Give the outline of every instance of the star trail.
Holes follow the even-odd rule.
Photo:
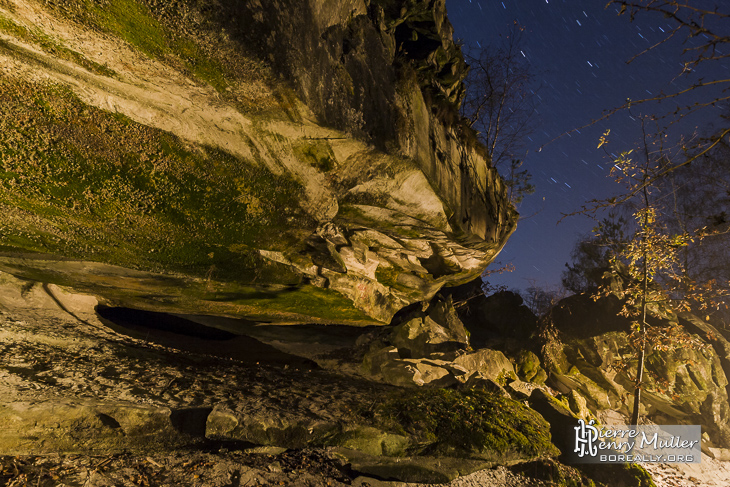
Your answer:
[[[586,217],[569,217],[558,223],[562,216],[576,211],[589,200],[606,198],[622,190],[608,175],[613,162],[603,149],[597,149],[599,138],[607,129],[611,130],[609,153],[615,154],[632,147],[638,140],[638,122],[635,116],[676,108],[671,101],[658,105],[647,104],[631,111],[620,111],[609,118],[590,124],[609,110],[621,106],[628,100],[639,100],[674,91],[703,75],[729,77],[728,66],[714,67],[715,72],[679,76],[684,70],[681,39],[669,41],[643,55],[633,58],[666,37],[675,26],[661,15],[639,15],[632,23],[626,15],[619,16],[617,7],[605,8],[606,0],[506,0],[498,2],[483,0],[446,0],[448,14],[455,31],[454,37],[471,48],[494,46],[515,22],[524,28],[521,50],[536,78],[534,119],[538,128],[527,138],[524,168],[531,172],[536,193],[526,198],[519,208],[521,219],[515,232],[497,260],[502,264],[513,263],[516,271],[488,277],[491,283],[522,289],[531,285],[552,286],[557,284],[574,244],[579,236],[589,234],[596,222]],[[682,121],[681,130],[700,129],[720,113],[690,117]]]

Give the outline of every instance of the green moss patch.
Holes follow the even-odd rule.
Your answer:
[[[91,0],[84,0],[85,7],[101,28],[123,39],[130,44],[151,57],[161,57],[168,49],[168,42],[166,34],[162,26],[151,14],[147,7],[133,0],[117,0],[106,2],[99,2]]]
[[[323,172],[329,171],[333,169],[335,159],[334,154],[329,144],[322,140],[304,140],[294,147],[294,151],[298,158],[307,162],[312,166]]]
[[[148,57],[165,62],[176,68],[186,70],[200,80],[211,85],[220,92],[225,92],[235,75],[225,64],[201,47],[199,41],[175,31],[160,21],[150,9],[145,2],[134,0],[68,0],[64,8],[51,3],[47,5],[58,14],[121,39]],[[111,71],[101,65],[93,71],[110,76]],[[69,59],[90,68],[88,61],[81,59]],[[35,34],[49,41],[49,37],[39,31]],[[76,52],[65,53],[66,58],[73,56],[80,57]],[[58,50],[52,50],[52,54],[59,55]],[[0,19],[0,29],[4,28]],[[15,32],[15,37],[21,37]]]
[[[377,407],[375,417],[379,423],[397,433],[412,435],[420,445],[420,454],[433,454],[453,456],[469,456],[499,461],[517,458],[531,458],[541,456],[555,456],[559,453],[550,440],[549,425],[536,413],[518,402],[483,391],[474,390],[465,392],[448,389],[423,389],[389,398]]]
[[[266,289],[259,287],[239,285],[231,282],[221,284],[215,284],[216,290],[209,290],[203,293],[192,291],[194,295],[203,299],[216,302],[224,302],[234,306],[238,305],[246,308],[246,316],[250,319],[270,319],[272,314],[279,313],[290,315],[300,315],[303,320],[307,317],[324,318],[331,321],[352,322],[360,322],[364,324],[372,324],[373,319],[354,307],[351,301],[335,291],[311,286],[289,286]],[[287,270],[279,268],[279,272]]]
[[[143,3],[132,0],[116,0],[100,6],[93,2],[87,0],[87,6],[95,22],[100,28],[121,38],[150,57],[163,60],[171,54],[176,56],[188,70],[200,80],[208,83],[219,91],[224,91],[229,85],[227,79],[231,76],[220,62],[208,56],[193,39],[176,35],[162,24]]]
[[[397,287],[397,280],[399,273],[400,275],[399,269],[392,265],[390,266],[380,265],[376,268],[375,275],[378,282],[384,285],[391,287]]]
[[[290,250],[301,238],[300,232],[311,232],[316,225],[299,206],[302,188],[296,181],[270,173],[259,161],[244,161],[218,149],[191,147],[170,134],[135,123],[125,117],[86,106],[66,90],[0,78],[0,104],[4,107],[0,122],[0,250],[47,253],[76,259],[93,260],[134,268],[182,272],[194,276],[224,280],[258,279],[265,282],[296,284],[298,279],[279,270],[263,276],[257,249]]]
[[[594,480],[597,487],[613,487],[617,486],[628,487],[657,487],[651,476],[641,465],[630,463],[624,464],[589,464],[581,465],[577,467],[582,473]]]
[[[229,80],[232,76],[221,62],[206,55],[202,49],[194,42],[190,39],[179,37],[174,37],[171,42],[172,51],[176,53],[182,59],[185,66],[199,79],[206,82],[215,88],[219,93],[225,91],[229,85]]]

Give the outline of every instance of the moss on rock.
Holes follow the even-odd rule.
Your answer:
[[[650,474],[641,465],[630,463],[623,464],[588,464],[579,466],[578,469],[586,475],[595,481],[596,487],[657,487]]]
[[[409,392],[408,398],[392,397],[384,401],[376,410],[376,419],[382,426],[401,434],[406,433],[413,436],[419,444],[420,453],[470,457],[498,461],[507,461],[519,458],[523,459],[541,456],[553,456],[559,453],[550,440],[549,426],[540,415],[516,401],[484,391],[474,390],[461,392],[450,389],[427,389]]]
[[[0,249],[8,251],[38,252],[150,270],[165,270],[224,280],[249,275],[252,279],[261,268],[257,248],[287,248],[298,239],[298,231],[287,228],[315,226],[297,204],[302,189],[296,182],[218,150],[192,151],[183,141],[167,133],[138,124],[125,117],[89,107],[65,89],[0,78],[0,99],[5,113],[0,118],[0,155],[4,164],[0,168],[0,204],[8,210],[0,221]],[[298,283],[298,277],[290,276],[288,283]],[[283,276],[280,269],[271,275]]]

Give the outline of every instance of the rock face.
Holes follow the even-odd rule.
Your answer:
[[[563,393],[580,394],[593,412],[614,410],[629,416],[633,406],[633,382],[630,375],[636,368],[636,358],[628,339],[628,320],[617,317],[620,305],[617,299],[610,297],[595,302],[587,296],[580,295],[565,299],[552,312],[552,321],[558,331],[558,341],[544,348],[551,367],[548,383]],[[647,355],[641,410],[642,415],[659,424],[701,424],[714,444],[725,447],[730,444],[730,410],[728,406],[727,353],[728,343],[716,329],[693,315],[685,314],[680,317],[671,313],[651,313],[654,326],[678,321],[687,332],[694,334],[695,343],[672,350],[651,350]]]
[[[467,389],[483,389],[504,393],[503,387],[508,381],[517,379],[514,365],[501,351],[484,348],[474,351],[469,344],[469,335],[455,309],[452,299],[437,295],[426,310],[409,310],[396,317],[402,322],[392,327],[388,335],[376,338],[367,343],[368,349],[364,355],[360,372],[366,376],[375,378],[394,385],[442,387],[461,385]],[[364,335],[361,345],[369,340]]]
[[[118,304],[158,310],[163,307],[265,317],[279,321],[389,321],[396,311],[413,302],[430,299],[442,285],[463,282],[477,276],[498,253],[515,227],[516,217],[499,176],[480,153],[457,114],[466,67],[452,36],[443,1],[285,0],[274,2],[214,2],[131,0],[102,11],[80,0],[57,5],[53,2],[5,2],[1,3],[0,140],[3,164],[0,180],[0,247],[13,253],[0,261],[3,270],[27,277],[76,286]],[[121,278],[113,281],[88,271],[80,281],[59,268],[82,274],[88,261],[151,273],[145,292]],[[167,287],[150,283],[180,278],[190,290],[185,297],[170,295]],[[44,259],[22,260],[28,253],[44,254]],[[78,264],[55,265],[58,257]]]

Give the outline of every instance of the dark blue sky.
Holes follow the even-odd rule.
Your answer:
[[[495,45],[515,21],[525,28],[522,51],[537,76],[536,129],[528,141],[524,167],[532,174],[537,193],[526,198],[519,209],[523,219],[498,259],[503,264],[510,262],[516,266],[515,272],[490,276],[489,282],[513,288],[524,288],[534,283],[541,286],[557,285],[572,248],[579,235],[590,233],[596,222],[586,217],[569,217],[558,224],[562,214],[576,212],[587,200],[606,198],[622,190],[608,176],[612,162],[603,149],[597,149],[599,138],[606,129],[611,129],[609,148],[614,154],[630,148],[638,141],[639,123],[626,111],[594,125],[552,141],[560,135],[587,124],[608,109],[622,105],[629,98],[636,100],[675,90],[689,81],[676,77],[682,71],[680,39],[668,43],[628,64],[629,59],[662,39],[674,26],[660,15],[642,14],[632,23],[627,16],[618,16],[615,8],[604,9],[607,0],[446,0],[448,15],[455,29],[455,38],[472,47]],[[677,106],[672,101],[658,106],[633,108],[633,116],[654,111],[670,112]],[[707,119],[696,118],[683,121],[683,130],[691,132],[694,124],[703,125]],[[715,75],[729,76],[728,66],[724,66]]]

